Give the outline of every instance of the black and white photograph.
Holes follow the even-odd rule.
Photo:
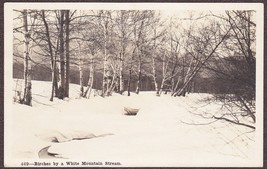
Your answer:
[[[4,114],[4,167],[215,167],[263,167],[263,58],[263,4],[259,3],[28,3],[5,3],[4,20],[5,33],[4,64],[5,109]]]

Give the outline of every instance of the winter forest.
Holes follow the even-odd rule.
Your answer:
[[[256,80],[256,10],[223,10],[219,11],[199,10],[169,11],[163,10],[25,10],[13,10],[13,104],[15,111],[14,120],[16,125],[21,124],[23,128],[14,127],[14,142],[13,153],[14,157],[33,158],[78,159],[85,158],[91,161],[101,161],[108,165],[141,166],[166,165],[182,166],[188,164],[196,152],[202,157],[191,165],[203,165],[201,159],[212,157],[215,164],[225,165],[227,159],[237,162],[232,165],[244,164],[255,155],[253,147],[255,142],[256,116],[255,102]],[[15,144],[21,138],[25,139],[25,144]],[[27,133],[28,138],[18,133]]]

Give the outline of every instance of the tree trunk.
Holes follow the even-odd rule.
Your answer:
[[[178,90],[176,95],[179,96],[185,96],[186,90],[188,86],[188,84],[189,84],[192,79],[193,81],[193,79],[199,71],[201,67],[195,67],[192,73],[188,78],[184,80],[183,85],[179,90]]]
[[[165,77],[163,77],[161,85],[159,91],[159,97],[162,93],[165,85],[166,80]]]
[[[179,76],[173,91],[172,92],[171,96],[177,96],[175,95],[180,82],[181,76]]]
[[[42,19],[44,23],[46,32],[45,31],[46,35],[49,49],[49,53],[51,58],[51,64],[52,80],[52,87],[50,101],[53,101],[55,90],[57,91],[57,86],[56,69],[56,57],[53,56],[52,42],[51,41],[49,29],[46,19],[44,10],[42,10]]]
[[[166,53],[164,53],[163,61],[162,66],[162,72],[163,76],[162,74],[163,78],[161,84],[161,86],[159,90],[159,94],[160,96],[164,88],[165,83],[167,80],[167,70],[168,72],[167,68],[168,70],[168,65],[169,61],[166,56]]]
[[[141,70],[138,70],[139,74],[138,72],[138,78],[136,90],[136,94],[139,94],[140,88],[140,86],[141,82],[140,84],[141,78]]]
[[[122,53],[120,56],[120,63],[119,78],[119,93],[122,94],[124,90],[124,86],[123,73],[123,67],[124,53],[124,49]]]
[[[102,91],[102,97],[105,97],[107,94],[109,86],[109,79],[110,81],[109,77],[108,62],[107,49],[108,33],[108,21],[105,21],[104,26],[104,61],[103,66],[104,66],[103,70],[103,74]]]
[[[141,54],[139,54],[139,58],[138,69],[138,78],[136,90],[136,94],[139,94],[141,81]]]
[[[83,72],[82,63],[83,65],[81,58],[80,59],[79,68],[80,82],[80,96],[83,96],[84,92],[83,85]],[[81,57],[80,55],[79,57]]]
[[[155,91],[156,91],[156,95],[159,96],[159,92],[157,80],[156,69],[155,59],[156,43],[156,26],[154,29],[154,37],[155,37],[154,41],[152,57],[152,71],[153,75],[152,73],[154,83]]]
[[[171,80],[171,90],[172,96],[175,91],[176,91],[175,81],[174,77],[175,79],[175,73],[178,62],[177,59],[178,61],[177,53],[175,56],[175,64],[172,70],[171,77],[172,75]],[[178,79],[180,80],[180,76]]]
[[[31,66],[29,60],[29,41],[30,35],[28,30],[27,15],[27,10],[23,10],[23,18],[24,34],[25,41],[24,42],[24,83],[24,90],[23,103],[31,106],[32,97],[31,88],[32,84],[31,83]]]
[[[89,99],[92,91],[94,79],[94,68],[92,68],[92,70],[90,72],[90,82],[88,87],[89,89],[88,93],[88,97],[87,98]]]
[[[65,56],[64,47],[64,27],[63,29],[64,25],[64,10],[61,10],[60,13],[60,31],[59,35],[60,51],[60,74],[59,72],[60,76],[60,85],[59,98],[62,99],[64,98],[65,94],[64,90],[65,84],[65,59],[64,54]]]
[[[83,97],[87,97],[89,100],[91,93],[92,89],[94,80],[94,57],[95,56],[91,55],[91,59],[90,70],[88,82],[86,91],[84,93]]]
[[[66,15],[65,13],[66,22],[65,20],[66,28],[66,75],[65,79],[66,77],[65,86],[65,97],[69,97],[69,72],[70,68],[69,59],[70,54],[69,47],[69,32],[70,34],[69,25],[70,22],[69,13],[71,11],[67,10],[65,11]]]
[[[159,97],[159,92],[157,80],[156,70],[155,66],[156,68],[155,61],[155,56],[152,56],[152,69],[153,77],[154,85],[157,97],[158,95]]]
[[[131,81],[132,69],[132,65],[129,70],[128,84],[127,86],[128,92],[128,96],[130,96],[130,87]]]
[[[52,89],[51,94],[50,101],[53,101],[55,90],[55,84],[54,86],[55,82],[55,71],[54,66],[55,68],[55,63],[54,62],[56,61],[51,61],[53,62],[52,65]]]
[[[142,51],[142,44],[140,44],[142,36],[142,33],[144,25],[144,20],[142,20],[140,26],[139,32],[138,34],[138,38],[136,42],[135,41],[138,52],[139,59],[137,60],[139,61],[138,68],[138,78],[136,90],[136,94],[139,94],[141,82],[141,66],[142,62],[141,61],[143,52]],[[136,32],[134,36],[136,37]]]
[[[59,48],[59,34],[58,37],[56,45],[56,48],[54,56],[54,64],[53,62],[54,66],[53,68],[54,74],[54,83],[55,97],[58,97],[59,95],[59,90],[58,83],[59,73],[57,60],[58,56]]]

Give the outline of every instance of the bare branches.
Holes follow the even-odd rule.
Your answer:
[[[257,129],[255,127],[247,124],[234,121],[223,117],[218,117],[214,116],[212,117],[218,120],[225,120],[226,121],[234,124],[243,126],[248,127],[253,129]]]

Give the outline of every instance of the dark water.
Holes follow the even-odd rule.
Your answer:
[[[40,159],[57,159],[61,158],[62,160],[62,157],[55,157],[60,154],[57,154],[49,153],[48,150],[51,146],[46,146],[48,147],[45,147],[38,152],[38,155]],[[108,134],[97,135],[99,136],[95,136],[92,138],[104,137],[110,135],[114,135],[111,133],[106,133]],[[88,137],[90,138],[73,138],[73,140],[81,140],[90,139],[93,137]],[[57,142],[58,144],[58,141],[56,140],[52,140],[52,142]]]

